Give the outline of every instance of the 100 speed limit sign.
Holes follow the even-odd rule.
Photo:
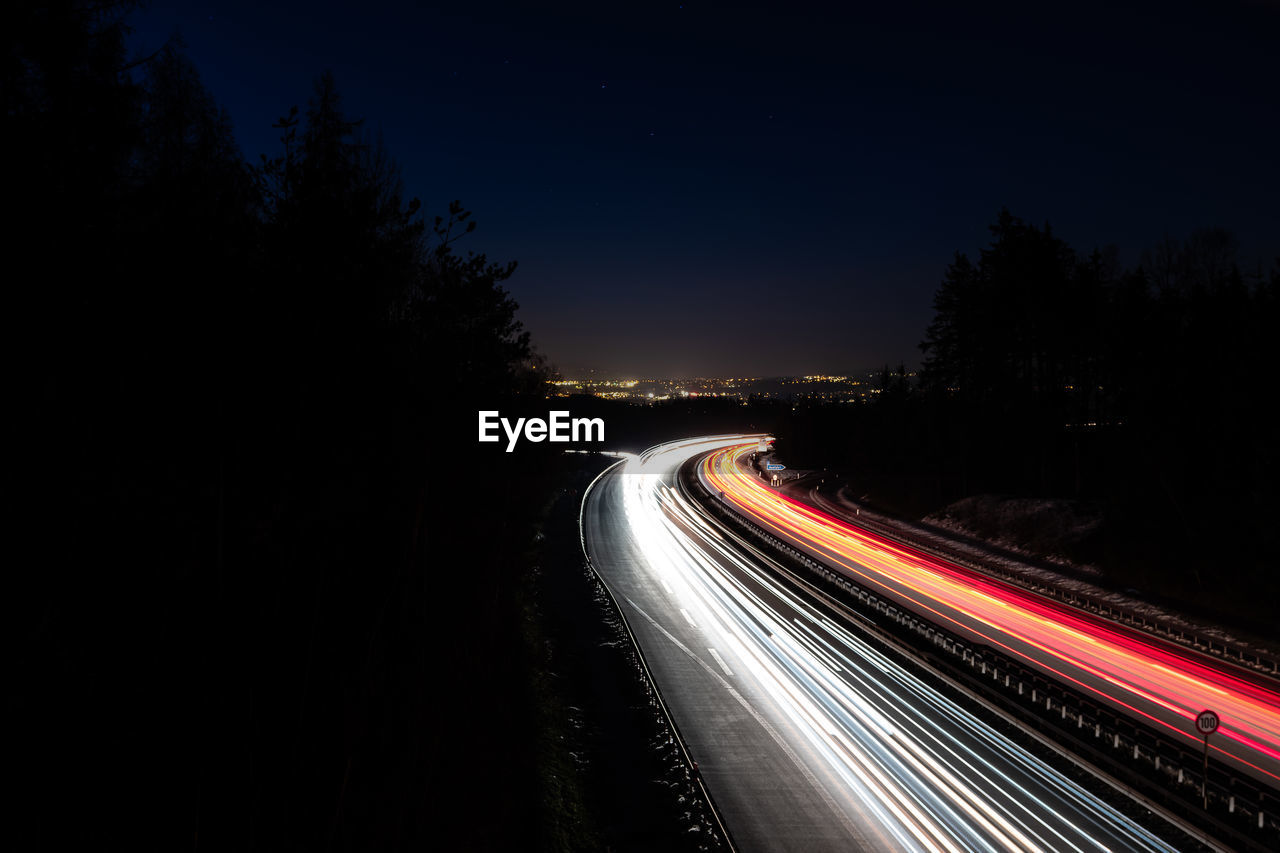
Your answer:
[[[1202,734],[1207,735],[1216,731],[1219,726],[1219,717],[1214,711],[1205,710],[1198,715],[1195,722],[1197,730]]]

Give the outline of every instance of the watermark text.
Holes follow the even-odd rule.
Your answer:
[[[514,422],[501,416],[497,410],[482,410],[478,412],[479,418],[479,442],[500,442],[501,436],[499,430],[507,436],[506,452],[512,452],[522,435],[525,440],[537,443],[546,440],[552,442],[574,442],[587,441],[604,442],[604,422],[602,418],[572,418],[568,411],[550,411],[546,420],[539,418],[517,418]]]

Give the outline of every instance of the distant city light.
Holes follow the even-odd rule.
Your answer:
[[[753,400],[830,403],[854,403],[867,400],[873,394],[879,393],[880,371],[871,371],[860,377],[847,374],[809,374],[801,376],[763,377],[703,377],[672,379],[652,378],[601,379],[597,378],[562,378],[549,383],[552,396],[588,395],[604,399],[649,404],[675,399],[700,401],[708,398],[732,400],[744,405]],[[915,371],[904,375],[915,378]]]

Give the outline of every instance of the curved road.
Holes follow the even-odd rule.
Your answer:
[[[1222,724],[1208,746],[1215,756],[1235,772],[1252,776],[1272,788],[1280,786],[1280,697],[1274,681],[1102,619],[931,556],[831,516],[766,486],[742,465],[755,446],[740,444],[702,460],[699,472],[708,488],[720,492],[737,511],[814,557],[938,625],[1015,657],[1147,724],[1166,737],[1197,749],[1201,741],[1193,723],[1201,709],[1215,710]]]
[[[711,449],[739,444],[751,437],[732,436],[663,445],[610,467],[584,495],[581,521],[585,549],[625,616],[681,733],[737,845],[744,850],[1080,850],[1167,850],[1172,848],[967,713],[775,581],[743,543],[726,539],[675,491],[676,471],[684,460]]]

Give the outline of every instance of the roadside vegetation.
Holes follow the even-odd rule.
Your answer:
[[[935,514],[971,515],[974,499],[1007,509],[1023,498],[1064,510],[1009,520],[1028,544],[1098,564],[1112,585],[1137,588],[1275,636],[1271,604],[1280,594],[1276,434],[1268,414],[1278,355],[1270,334],[1280,320],[1280,258],[1268,270],[1241,261],[1231,234],[1211,228],[1163,241],[1142,254],[1139,265],[1122,269],[1111,247],[1079,253],[1053,233],[1002,211],[991,227],[992,241],[974,256],[960,252],[944,274],[935,298],[935,314],[921,345],[925,360],[919,376],[885,367],[877,396],[868,405],[800,405],[779,424],[779,449],[795,466],[842,468],[855,494],[866,495],[891,512],[914,518]],[[991,527],[996,518],[970,519],[976,528]]]

